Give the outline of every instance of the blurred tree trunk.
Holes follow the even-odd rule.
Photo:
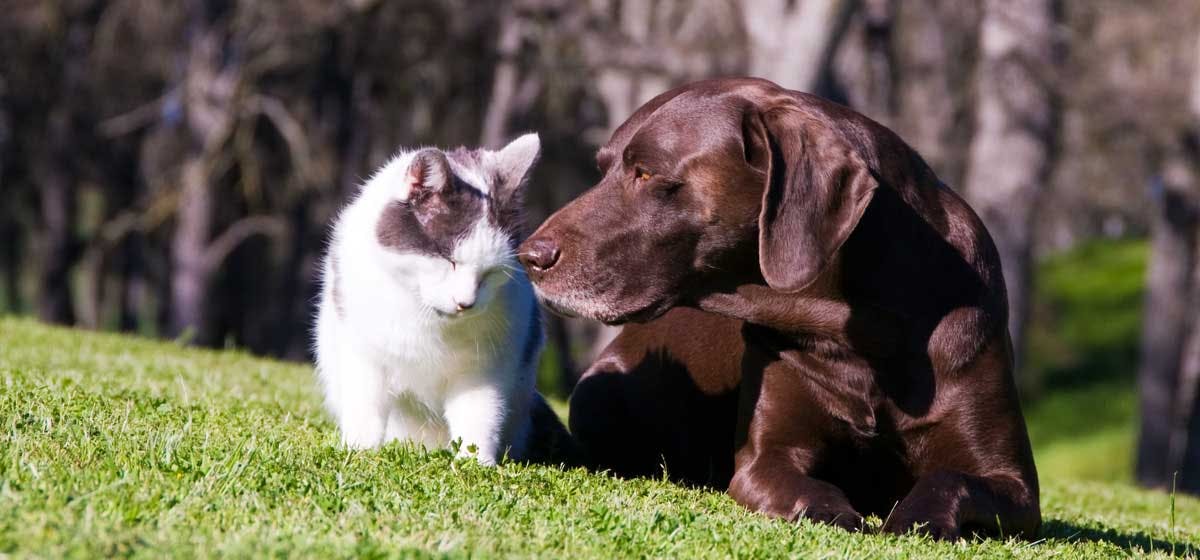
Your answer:
[[[982,0],[865,0],[858,3],[836,48],[828,75],[818,86],[817,93],[846,104],[893,129],[919,152],[943,181],[955,188],[962,186],[966,161],[966,152],[972,133],[973,78],[978,57],[978,39]]]
[[[43,232],[41,243],[41,257],[39,274],[37,308],[39,317],[45,321],[71,325],[75,319],[70,281],[70,272],[75,259],[77,243],[73,229],[76,215],[75,182],[77,178],[68,159],[50,156],[41,173],[39,189]],[[60,114],[52,117],[47,141],[52,152],[56,152],[69,142],[69,133],[60,130],[66,126],[62,121],[65,117]]]
[[[749,75],[767,78],[786,88],[810,92],[816,91],[820,80],[828,70],[835,47],[845,29],[855,3],[849,0],[762,0],[742,4],[743,16],[750,40]]]
[[[207,168],[209,164],[201,154],[193,153],[185,163],[181,175],[179,205],[175,230],[172,242],[172,259],[171,333],[177,335],[189,329],[200,331],[207,325],[207,301],[211,272],[204,259],[204,251],[211,233],[213,202],[209,191]],[[198,341],[202,343],[206,340],[202,335]]]
[[[1141,484],[1153,487],[1169,487],[1177,463],[1172,460],[1173,436],[1179,415],[1178,396],[1183,351],[1193,313],[1186,304],[1193,285],[1193,270],[1196,266],[1197,210],[1194,206],[1195,179],[1181,153],[1168,158],[1162,178],[1156,181],[1152,195],[1151,254],[1147,278],[1138,380],[1141,423],[1137,454],[1136,479]]]
[[[90,45],[92,24],[85,15],[75,14],[68,25],[64,36],[65,44],[62,56],[61,80],[58,84],[58,96],[50,107],[45,128],[44,147],[38,152],[36,168],[41,218],[43,229],[40,241],[40,266],[38,278],[37,313],[42,320],[69,325],[75,321],[70,275],[78,255],[79,243],[76,237],[77,190],[80,177],[78,146],[82,144],[80,131],[76,125],[80,115],[80,104],[86,99],[85,84],[87,69],[87,53]]]
[[[1191,80],[1190,122],[1183,123],[1175,146],[1171,146],[1163,162],[1162,172],[1153,189],[1151,258],[1147,280],[1138,381],[1141,421],[1136,461],[1136,480],[1142,485],[1169,489],[1178,474],[1178,489],[1200,495],[1200,43],[1198,39],[1193,46],[1194,57]]]
[[[942,180],[954,188],[962,189],[968,151],[962,148],[970,144],[973,128],[971,116],[973,87],[972,81],[978,60],[978,40],[983,3],[978,0],[908,0],[895,3],[896,30],[888,34],[896,46],[895,69],[889,76],[895,84],[893,125],[909,143],[916,147]]]
[[[509,134],[509,122],[512,117],[514,100],[518,83],[517,57],[521,47],[523,22],[516,12],[516,7],[510,4],[502,10],[499,23],[500,28],[496,51],[498,60],[494,72],[492,88],[483,123],[480,141],[482,146],[497,149],[503,146]]]
[[[1184,355],[1181,363],[1180,388],[1178,395],[1179,421],[1174,428],[1174,441],[1178,442],[1174,457],[1179,465],[1178,490],[1200,496],[1200,258],[1193,260],[1193,268],[1191,294],[1188,300],[1187,311],[1192,323],[1184,349]],[[1196,195],[1193,201],[1195,212],[1200,216],[1200,193],[1192,193]],[[1200,246],[1200,231],[1196,231],[1192,241]],[[1200,157],[1200,153],[1194,153],[1195,157]]]
[[[1200,495],[1200,225],[1192,238],[1194,255],[1191,293],[1188,300],[1192,323],[1182,364],[1183,390],[1179,393],[1187,406],[1186,422],[1181,423],[1184,449],[1180,454],[1181,474],[1179,488],[1185,492]],[[1200,37],[1192,50],[1194,67],[1192,72],[1189,105],[1193,120],[1189,133],[1185,137],[1185,144],[1189,150],[1193,183],[1193,207],[1200,222]]]
[[[6,90],[4,80],[0,79],[0,197],[6,200],[6,204],[0,209],[0,299],[0,313],[16,311],[17,290],[15,269],[18,265],[17,246],[20,242],[21,229],[17,223],[17,211],[14,207],[18,205],[17,194],[6,171],[12,133],[5,96]]]
[[[217,156],[232,132],[235,116],[234,97],[237,93],[239,67],[236,55],[228,50],[223,30],[213,23],[223,15],[220,6],[205,0],[193,0],[189,5],[189,41],[182,80],[183,116],[186,151],[179,175],[176,220],[171,246],[171,308],[170,331],[173,337],[192,330],[195,342],[210,343],[208,310],[212,276],[216,267],[207,254],[214,227],[215,209],[212,170]]]
[[[20,246],[23,241],[21,228],[16,222],[15,216],[9,215],[0,216],[0,250],[0,291],[4,298],[0,303],[0,313],[9,313],[18,312],[20,306],[19,297],[19,286]]]
[[[1009,302],[1009,327],[1018,372],[1025,349],[1025,333],[1032,291],[1032,245],[1039,203],[1046,189],[1053,164],[1059,112],[1051,79],[1055,75],[1058,57],[1054,29],[1057,19],[1054,2],[1050,0],[985,0],[981,24],[974,139],[971,144],[965,182],[966,192],[990,231],[1001,257]]]

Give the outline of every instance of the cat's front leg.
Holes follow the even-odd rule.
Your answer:
[[[388,417],[391,407],[383,370],[369,359],[359,350],[343,346],[338,353],[336,379],[331,380],[337,389],[330,392],[329,397],[341,431],[344,445],[351,448],[364,449],[376,447],[382,444],[386,434]]]
[[[412,395],[402,394],[396,398],[388,418],[385,441],[400,440],[422,445],[428,449],[434,449],[444,447],[449,438],[445,424],[438,419],[426,408],[417,402]]]
[[[497,388],[485,385],[477,385],[455,391],[447,400],[445,414],[451,440],[461,439],[460,456],[474,456],[481,464],[493,465],[498,462],[504,451],[501,447],[502,432],[506,416],[506,404],[502,394]]]

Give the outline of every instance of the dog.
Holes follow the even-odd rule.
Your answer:
[[[791,520],[803,517],[853,530],[863,529],[863,514],[878,515],[886,533],[919,531],[941,540],[972,534],[1035,536],[1040,524],[1038,479],[1014,381],[1005,284],[997,251],[981,220],[895,133],[846,107],[756,78],[698,81],[661,94],[638,109],[597,153],[602,177],[597,185],[552,215],[517,250],[542,302],[554,311],[627,326],[584,374],[571,398],[569,425],[594,466],[632,477],[666,471],[680,481],[722,488],[748,509]]]

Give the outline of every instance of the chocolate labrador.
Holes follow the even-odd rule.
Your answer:
[[[887,532],[921,531],[940,539],[968,533],[1034,536],[1040,524],[1038,478],[1013,378],[1005,286],[994,242],[975,213],[895,133],[845,107],[759,79],[720,79],[694,83],[661,94],[637,110],[598,153],[601,182],[552,216],[520,247],[519,254],[546,306],[613,324],[630,323],[583,376],[571,400],[570,428],[596,465],[631,477],[662,471],[684,482],[727,488],[732,498],[752,510],[787,519],[808,518],[860,530],[864,513],[879,515]]]

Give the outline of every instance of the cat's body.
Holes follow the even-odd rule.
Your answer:
[[[461,438],[461,450],[490,465],[505,455],[522,459],[528,447],[533,406],[544,406],[534,389],[536,361],[543,337],[534,291],[513,256],[518,228],[521,185],[540,148],[536,135],[527,135],[498,152],[459,150],[447,153],[432,148],[400,154],[378,171],[338,218],[325,264],[316,330],[317,369],[328,405],[348,446],[366,449],[397,438],[439,448]]]

